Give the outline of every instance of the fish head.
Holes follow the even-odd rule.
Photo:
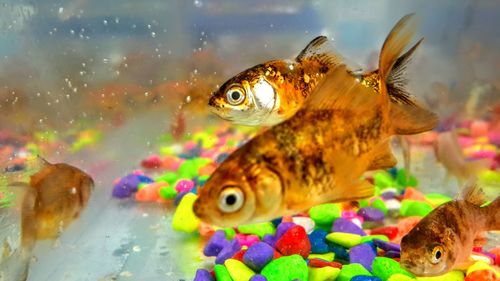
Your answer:
[[[452,233],[450,229],[441,229],[444,231],[439,233],[417,225],[413,230],[401,239],[401,253],[400,262],[402,267],[417,276],[438,276],[444,274],[453,268],[456,259],[455,256],[457,252],[456,234]]]
[[[260,125],[273,111],[279,107],[279,98],[273,82],[268,79],[265,74],[266,68],[262,65],[258,65],[240,73],[227,81],[215,92],[211,96],[208,103],[210,110],[222,118],[237,124],[250,125]]]
[[[250,167],[235,166],[235,162],[226,160],[211,176],[199,191],[197,199],[193,207],[194,212],[201,220],[211,224],[223,227],[232,227],[240,225],[266,221],[273,219],[278,216],[277,213],[282,206],[282,184],[279,175],[271,169],[267,168],[265,164],[254,164]]]

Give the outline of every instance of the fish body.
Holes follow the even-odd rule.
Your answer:
[[[331,45],[326,36],[319,36],[311,41],[294,60],[274,60],[259,64],[240,73],[225,82],[210,98],[208,104],[210,109],[221,118],[237,124],[252,126],[273,126],[290,118],[299,110],[314,91],[316,87],[329,72],[341,65],[345,65],[350,76],[358,80],[360,84],[370,88],[380,94],[379,84],[383,80],[391,99],[395,101],[409,102],[404,86],[406,82],[402,76],[406,65],[421,41],[416,44],[396,60],[387,79],[383,79],[379,70],[362,73],[358,67],[352,67]]]
[[[460,146],[456,132],[452,131],[448,131],[446,132],[440,133],[434,143],[434,151],[436,159],[445,167],[447,174],[455,176],[459,182],[463,182],[469,178],[473,177],[482,169],[489,169],[489,160],[483,160],[467,161]]]
[[[489,206],[481,207],[485,202],[482,190],[473,184],[464,189],[462,199],[451,201],[438,207],[420,221],[401,241],[401,265],[409,271],[418,276],[435,276],[442,275],[461,264],[467,263],[476,239],[482,232],[492,230],[500,230],[500,197],[496,198]]]
[[[270,220],[283,215],[304,211],[317,204],[328,202],[349,201],[371,196],[373,192],[373,185],[359,179],[365,171],[393,167],[396,161],[389,148],[389,137],[394,134],[413,134],[432,129],[436,124],[436,115],[412,103],[391,103],[384,83],[380,84],[380,94],[359,82],[345,65],[340,65],[327,73],[305,104],[295,115],[263,132],[238,149],[221,164],[199,191],[199,196],[194,205],[194,213],[204,221],[221,226],[230,226]],[[380,57],[381,75],[387,77],[399,56],[411,38],[413,30],[409,22],[412,16],[405,16],[394,28],[384,44]]]
[[[70,165],[62,163],[54,164],[46,162],[38,172],[32,175],[22,202],[22,220],[21,224],[22,232],[22,245],[25,247],[32,247],[37,240],[56,239],[65,228],[78,218],[80,214],[87,204],[94,184],[91,177],[79,169]]]

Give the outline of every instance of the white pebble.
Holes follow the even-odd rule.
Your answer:
[[[307,217],[293,217],[292,219],[295,224],[302,226],[305,230],[307,234],[309,234],[314,230],[315,224],[313,220],[311,218]]]
[[[389,199],[384,201],[388,210],[393,211],[399,210],[401,206],[401,204],[399,200],[395,199]]]

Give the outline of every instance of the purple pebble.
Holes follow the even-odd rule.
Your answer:
[[[133,192],[125,187],[126,186],[118,185],[119,184],[115,185],[112,192],[112,196],[118,198],[127,198],[131,196]]]
[[[332,228],[332,232],[340,232],[356,234],[363,236],[366,236],[366,234],[360,227],[348,220],[343,218],[338,218],[334,223]]]
[[[273,247],[274,247],[278,239],[277,240],[276,236],[270,234],[266,234],[263,238],[262,241]]]
[[[257,274],[253,276],[252,276],[249,281],[267,281],[266,277],[262,276],[264,275]]]
[[[383,240],[374,239],[373,242],[377,247],[387,252],[390,251],[401,252],[400,245],[394,243],[382,241]]]
[[[371,246],[367,244],[361,244],[356,246],[355,246],[350,249],[349,254],[350,263],[358,263],[370,271],[372,270],[372,264],[376,256],[376,254]]]
[[[399,258],[400,256],[400,252],[398,251],[389,251],[385,252],[385,257],[392,258]]]
[[[276,237],[279,238],[289,229],[295,225],[293,222],[283,222],[279,224],[276,230]]]
[[[226,238],[225,232],[221,230],[219,230],[215,232],[207,243],[204,249],[204,255],[207,256],[216,256],[220,253],[222,249],[229,245],[229,241]]]
[[[216,258],[215,263],[218,264],[222,264],[228,259],[234,256],[241,248],[241,247],[237,239],[234,239],[220,251]]]
[[[243,257],[243,262],[249,267],[255,271],[260,272],[264,266],[272,260],[274,255],[274,250],[271,246],[266,243],[262,242],[257,242],[248,248]]]
[[[384,214],[381,210],[374,208],[368,207],[366,208],[360,208],[358,212],[357,213],[364,218],[365,221],[380,221],[384,219]]]
[[[130,174],[120,179],[118,183],[114,186],[112,194],[114,197],[121,198],[126,198],[131,196],[133,192],[136,192],[138,186],[141,182],[137,175],[133,174]]]
[[[204,269],[198,269],[195,276],[194,281],[212,281],[214,280],[209,271],[208,271]]]

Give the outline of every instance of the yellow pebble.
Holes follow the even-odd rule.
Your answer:
[[[316,258],[321,259],[326,261],[331,262],[334,260],[335,254],[332,252],[328,252],[330,253],[320,254],[310,254],[308,257],[308,259],[312,259]]]
[[[387,281],[411,281],[416,280],[413,278],[403,274],[397,273],[398,274],[391,275]]]
[[[255,273],[243,263],[238,260],[234,259],[227,259],[224,263],[233,281],[249,281],[252,276],[256,274]]]
[[[467,269],[467,275],[468,275],[472,272],[480,270],[490,270],[496,273],[497,278],[500,278],[500,272],[485,262],[483,261],[477,261]]]
[[[183,197],[176,210],[173,216],[172,222],[172,226],[174,230],[186,232],[193,232],[197,230],[200,224],[200,220],[196,216],[193,211],[193,207],[195,200],[196,202],[197,196],[192,193],[188,193]]]
[[[336,280],[336,279],[340,272],[340,270],[341,269],[328,266],[320,268],[309,268],[309,276],[308,280],[311,281],[331,281]]]
[[[456,270],[452,271],[451,271],[443,275],[431,277],[417,277],[416,280],[419,281],[463,281],[464,279],[464,273],[460,271]]]

